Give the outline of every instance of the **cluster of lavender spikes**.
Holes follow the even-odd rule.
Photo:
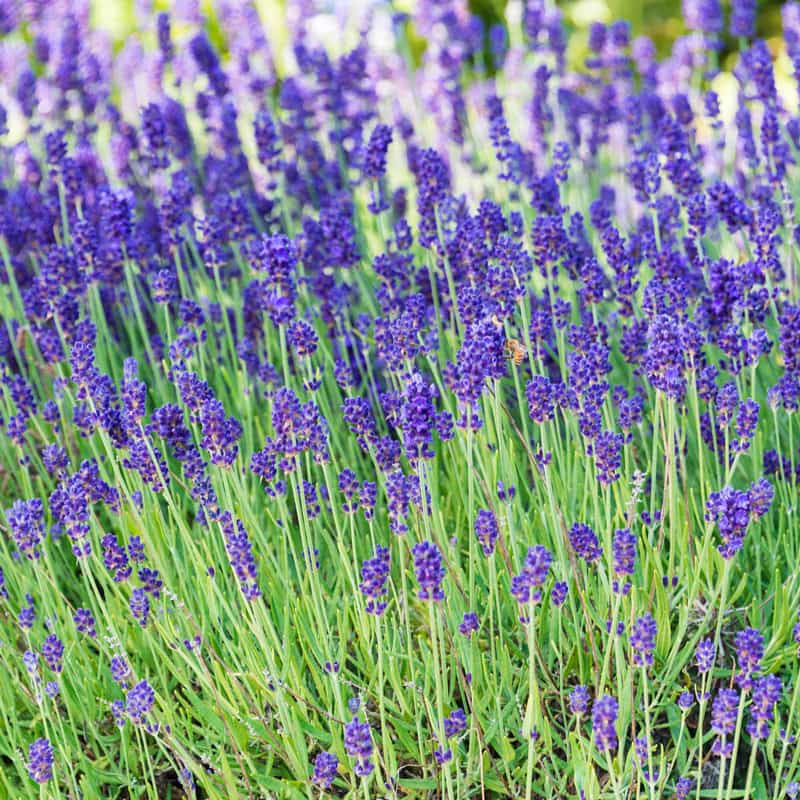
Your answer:
[[[800,476],[800,323],[798,191],[800,184],[800,3],[782,6],[781,60],[756,34],[756,4],[733,0],[727,21],[718,0],[683,0],[686,33],[664,60],[624,22],[591,24],[585,60],[569,66],[562,13],[544,0],[523,0],[521,19],[486,28],[464,0],[421,1],[410,15],[375,4],[350,34],[329,38],[312,2],[288,1],[285,36],[270,37],[251,2],[222,2],[206,18],[192,1],[160,15],[140,4],[137,30],[117,53],[81,3],[57,0],[58,13],[34,2],[0,7],[0,636],[0,658],[9,674],[0,744],[4,785],[16,796],[121,796],[136,782],[158,797],[171,782],[187,797],[252,796],[257,791],[387,792],[392,796],[619,796],[624,785],[653,797],[699,793],[714,759],[720,799],[797,787],[799,538],[793,515]],[[724,60],[725,33],[740,43]]]

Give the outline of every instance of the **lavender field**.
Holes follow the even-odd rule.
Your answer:
[[[310,2],[291,2],[280,30],[246,2],[140,10],[135,34],[114,45],[81,2],[1,4],[0,10],[0,798],[442,798],[775,800],[800,796],[800,296],[800,3],[784,4],[780,37],[757,38],[753,0],[684,0],[684,30],[665,57],[624,21],[592,24],[584,47],[558,9],[540,0],[508,3],[501,25],[487,25],[460,0],[420,0],[408,14],[382,1],[320,18]]]

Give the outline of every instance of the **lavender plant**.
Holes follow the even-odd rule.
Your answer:
[[[783,5],[781,42],[758,40],[755,2],[684,2],[686,33],[663,59],[623,21],[591,25],[585,62],[567,68],[568,29],[558,8],[541,0],[512,4],[501,26],[487,29],[462,0],[417,3],[409,15],[379,3],[330,37],[309,2],[288,2],[285,30],[263,24],[252,3],[221,3],[207,19],[190,2],[158,14],[139,4],[136,33],[115,51],[80,3],[5,4],[0,12],[0,624],[0,798],[412,797],[759,798],[795,797],[799,787],[800,433],[793,429],[800,401],[800,116],[800,4]],[[721,59],[725,35],[739,50]]]

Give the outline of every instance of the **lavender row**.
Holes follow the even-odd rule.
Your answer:
[[[205,17],[190,2],[166,14],[139,7],[136,32],[116,54],[80,3],[48,10],[32,4],[1,10],[0,150],[0,418],[0,659],[9,677],[1,694],[0,791],[11,797],[228,797],[345,795],[431,797],[794,797],[799,793],[798,660],[800,644],[797,505],[800,384],[797,189],[800,4],[784,4],[780,45],[756,38],[754,4],[684,3],[685,34],[664,60],[624,22],[592,24],[582,63],[568,63],[568,32],[559,10],[536,0],[510,5],[502,26],[486,29],[463,3],[447,0],[401,14],[379,4],[357,15],[351,30],[304,3],[289,3],[283,32],[262,23],[253,4],[222,3]],[[732,36],[740,50],[722,58]]]

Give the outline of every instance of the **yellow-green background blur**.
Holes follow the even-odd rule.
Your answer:
[[[682,19],[680,0],[576,0],[556,3],[564,11],[566,24],[578,34],[584,33],[592,21],[609,22],[617,18],[629,21],[634,36],[646,34],[652,38],[662,55],[667,52],[675,38],[687,32]],[[93,21],[95,25],[110,32],[116,42],[121,43],[127,35],[135,31],[137,24],[134,0],[93,0]],[[780,14],[782,3],[777,0],[760,0],[756,34],[770,41],[774,49],[778,51],[781,27]],[[263,20],[272,33],[282,38],[279,28],[285,15],[285,0],[252,0]],[[491,24],[501,19],[508,0],[469,0],[470,9]],[[324,0],[315,5],[322,11],[366,5],[374,0]],[[581,60],[585,36],[576,35],[571,43],[571,56]],[[215,0],[201,0],[201,8],[213,27]],[[400,11],[413,11],[414,0],[398,0],[392,6]],[[170,3],[161,1],[154,4],[156,11],[169,11]],[[723,5],[727,16],[731,7],[726,1]],[[730,49],[735,49],[735,42],[729,42]]]
[[[630,23],[633,37],[646,34],[653,40],[661,57],[667,56],[675,39],[689,32],[684,25],[680,0],[573,0],[556,4],[562,11],[569,36],[567,55],[570,67],[581,69],[587,54],[588,27],[595,21],[608,22],[622,18]],[[781,3],[777,0],[761,0],[758,5],[757,36],[766,40],[774,56],[776,84],[788,111],[795,113],[800,109],[792,66],[784,47],[781,30]],[[316,11],[346,28],[351,34],[335,40],[334,46],[354,45],[356,22],[368,5],[413,13],[416,0],[318,0],[313,4]],[[93,25],[109,33],[116,48],[122,47],[127,36],[137,32],[142,21],[137,19],[136,0],[92,0]],[[287,54],[290,39],[287,28],[287,0],[251,0],[259,13],[272,49],[278,75],[283,76],[292,60]],[[723,33],[719,65],[722,71],[712,83],[721,100],[723,120],[731,121],[735,112],[736,82],[731,72],[737,60],[740,42]],[[224,33],[218,23],[216,9],[219,0],[199,0],[200,9],[207,22],[207,31],[214,44],[224,56],[228,48],[226,37],[231,37],[230,31]],[[508,2],[521,3],[525,0],[468,0],[471,11],[482,18],[488,27],[503,20]],[[414,56],[420,56],[425,45],[412,28],[407,28]],[[170,10],[170,3],[165,0],[154,0],[151,13]],[[730,0],[723,0],[726,28],[730,15]],[[156,47],[154,33],[150,33],[151,46]],[[180,34],[180,22],[172,29]]]

